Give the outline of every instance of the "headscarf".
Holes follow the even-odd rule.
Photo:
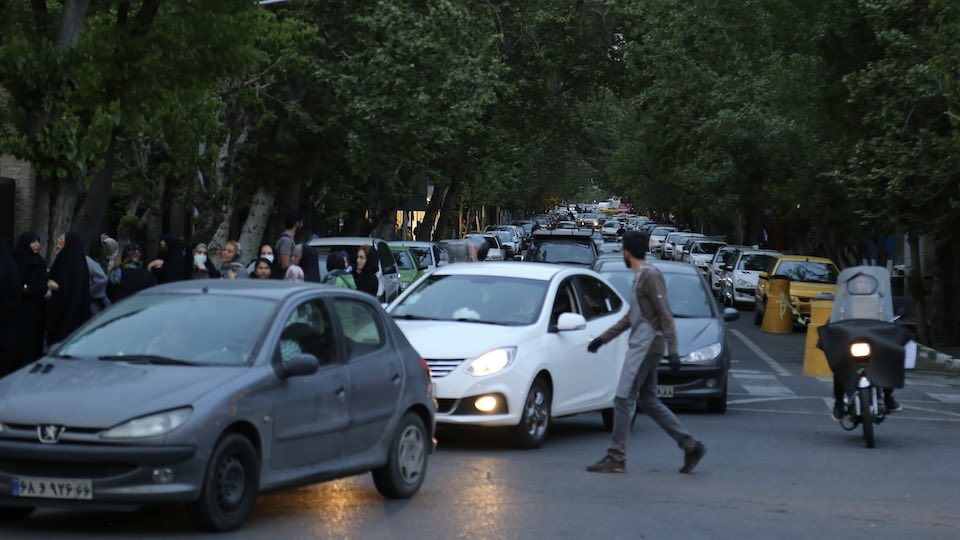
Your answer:
[[[300,266],[303,271],[305,282],[321,283],[321,279],[318,256],[315,250],[304,244],[302,247],[302,252],[299,266]]]
[[[27,274],[34,270],[38,267],[42,267],[45,272],[45,261],[39,253],[35,253],[30,247],[30,244],[40,239],[36,233],[30,232],[24,232],[19,237],[13,249],[13,255],[17,263],[22,278],[25,278]]]
[[[89,272],[81,236],[76,231],[69,231],[65,236],[65,243],[61,251],[57,254],[50,271],[50,279],[58,284],[59,289],[54,292],[48,305],[50,326],[48,334],[48,342],[53,343],[61,341],[87,320],[90,314]]]
[[[249,277],[256,279],[271,279],[276,272],[276,270],[273,264],[269,259],[262,257],[253,260],[253,272],[249,273]],[[258,267],[262,263],[266,264],[270,269],[271,273],[265,278],[261,278],[255,274]]]
[[[160,258],[164,263],[162,267],[154,270],[157,281],[161,284],[178,281],[186,279],[184,254],[183,253],[183,247],[180,241],[176,236],[167,234],[160,237],[166,246],[166,250],[160,254]]]
[[[110,282],[116,284],[121,282],[124,269],[138,269],[142,264],[142,256],[141,251],[138,245],[131,242],[124,247],[122,251],[120,266],[110,273]]]
[[[284,280],[289,281],[305,281],[304,274],[303,270],[298,265],[291,264],[287,269],[286,274],[285,272]]]
[[[358,254],[361,250],[366,256],[366,262],[361,272],[356,270],[356,264],[354,267],[353,276],[358,290],[368,293],[376,297],[379,287],[379,279],[376,274],[379,266],[372,246],[368,245],[359,247]]]
[[[105,233],[100,235],[100,241],[103,255],[107,263],[107,271],[111,272],[117,268],[122,264],[122,254],[117,241]]]

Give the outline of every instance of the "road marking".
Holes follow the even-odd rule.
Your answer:
[[[780,376],[788,376],[792,374],[782,366],[775,360],[766,353],[750,339],[746,337],[743,333],[736,329],[731,329],[730,332],[737,337],[760,358],[765,362]]]
[[[904,409],[914,410],[919,411],[938,414],[945,415],[953,417],[960,418],[960,413],[956,413],[934,409],[927,408],[910,405],[903,405]]]
[[[789,396],[783,396],[781,397],[773,396],[763,397],[744,399],[730,400],[726,401],[728,405],[748,404],[748,403],[767,402],[776,401],[793,400],[810,399],[805,397]]]
[[[778,383],[774,385],[749,385],[740,383],[741,385],[750,395],[765,396],[793,396],[796,394],[784,385]]]
[[[731,375],[738,379],[761,380],[773,380],[773,381],[777,380],[777,376],[769,373],[765,374],[737,373],[731,373]]]
[[[750,412],[783,414],[817,416],[823,416],[828,419],[829,415],[822,412],[802,411],[769,409],[765,409],[746,407],[728,407],[730,411]],[[960,418],[944,418],[922,417],[903,417],[897,418],[894,416],[888,416],[887,419],[893,419],[905,421],[920,421],[935,422],[960,423]],[[942,411],[929,410],[932,412],[943,414]],[[918,409],[914,407],[904,407],[906,408]]]
[[[928,393],[926,395],[942,403],[953,404],[960,404],[960,395],[956,394],[929,393]]]

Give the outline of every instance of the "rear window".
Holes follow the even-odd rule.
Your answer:
[[[738,270],[751,271],[756,271],[760,272],[769,270],[776,258],[774,256],[761,254],[746,254],[741,257],[738,267]]]
[[[655,227],[651,233],[651,236],[664,236],[672,232],[674,232],[677,230],[673,227]]]
[[[563,264],[591,265],[596,260],[596,253],[593,248],[592,244],[573,242],[547,242],[536,244],[529,249],[527,256],[529,261]]]
[[[715,254],[719,249],[725,245],[721,243],[707,242],[696,242],[691,249],[691,253],[698,254]]]
[[[839,272],[833,264],[819,262],[803,261],[782,261],[775,274],[787,276],[792,281],[812,283],[836,284]]]

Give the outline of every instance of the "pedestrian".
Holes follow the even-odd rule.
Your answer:
[[[185,270],[186,266],[182,243],[175,235],[163,235],[160,241],[160,251],[159,258],[152,261],[147,265],[147,269],[153,273],[158,283],[162,284],[184,280],[189,277]]]
[[[271,261],[265,258],[259,258],[254,261],[254,270],[252,276],[254,278],[264,280],[268,280],[272,278],[273,270],[273,266]]]
[[[19,272],[18,265],[8,245],[4,240],[0,240],[0,378],[19,367],[18,356],[18,321],[22,294],[23,282]]]
[[[284,280],[289,281],[295,281],[304,282],[304,274],[302,269],[298,265],[294,264],[290,264],[287,269],[285,275]]]
[[[46,323],[45,318],[45,297],[48,291],[47,284],[47,267],[44,258],[40,254],[41,246],[39,236],[32,232],[24,232],[18,239],[13,251],[22,283],[22,290],[17,329],[18,341],[18,353],[14,363],[14,369],[30,363],[43,355],[43,347]]]
[[[219,254],[221,261],[219,271],[223,279],[244,279],[249,277],[244,267],[239,261],[240,246],[236,240],[228,240],[224,245]]]
[[[617,473],[625,471],[627,437],[638,399],[644,412],[675,440],[684,452],[684,463],[679,472],[688,473],[694,469],[706,452],[705,446],[694,437],[657,397],[657,370],[666,345],[671,370],[678,370],[681,364],[677,351],[676,331],[672,314],[668,303],[665,282],[660,271],[645,261],[649,237],[642,233],[633,231],[625,235],[623,245],[624,262],[635,274],[628,314],[588,345],[588,351],[592,353],[630,328],[628,347],[615,395],[612,443],[603,459],[588,467],[587,471]]]
[[[122,264],[122,253],[119,247],[118,241],[107,234],[103,233],[100,237],[101,250],[103,259],[103,263],[107,276]]]
[[[298,264],[303,271],[305,282],[321,283],[322,279],[320,271],[319,258],[316,250],[305,244],[300,246],[300,255],[298,260]]]
[[[268,244],[264,244],[260,248],[258,256],[249,263],[246,269],[248,274],[253,275],[256,271],[256,267],[261,260],[266,260],[271,268],[270,279],[279,279],[279,265],[276,260],[275,254],[272,246]]]
[[[340,288],[356,289],[357,287],[353,277],[345,268],[344,258],[341,252],[332,252],[327,256],[326,265],[327,273],[323,279],[323,283]]]
[[[368,293],[376,297],[379,291],[379,279],[377,276],[377,264],[372,245],[363,245],[358,249],[356,257],[356,266],[353,275],[357,290]]]
[[[191,279],[220,279],[222,276],[208,256],[208,249],[205,243],[200,242],[193,245],[190,251],[191,255],[189,262],[189,270],[187,274]]]
[[[156,285],[157,281],[153,273],[143,267],[141,249],[134,243],[128,243],[121,252],[120,266],[110,274],[107,290],[107,295],[111,302],[117,302],[135,294],[140,291]]]
[[[285,275],[287,268],[292,264],[297,264],[292,261],[293,253],[296,243],[296,236],[302,228],[304,219],[302,213],[297,210],[291,210],[286,214],[284,225],[285,229],[275,243],[273,251],[275,256],[278,267],[278,272]]]
[[[90,293],[89,272],[81,236],[73,230],[57,238],[58,250],[49,273],[48,285],[51,295],[47,305],[47,342],[51,345],[62,341],[90,318]]]
[[[102,266],[93,258],[88,255],[85,257],[88,268],[91,309],[91,315],[95,315],[110,305],[110,301],[107,296],[106,292],[108,280],[107,275]]]

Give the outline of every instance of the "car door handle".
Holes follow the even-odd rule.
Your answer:
[[[338,386],[335,390],[336,395],[340,396],[338,397],[342,397],[344,396],[346,392],[346,388],[343,386]]]
[[[391,381],[394,383],[398,383],[400,380],[400,374],[398,373],[393,373],[391,377]]]

